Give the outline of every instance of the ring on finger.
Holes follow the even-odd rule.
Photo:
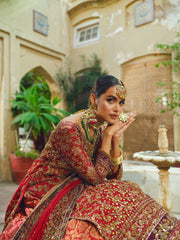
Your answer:
[[[118,118],[120,118],[118,119],[122,122],[127,122],[129,117],[128,116],[127,114],[123,113],[121,113]]]

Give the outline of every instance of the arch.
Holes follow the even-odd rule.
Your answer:
[[[52,96],[59,96],[60,94],[59,90],[54,79],[55,75],[60,67],[62,66],[63,56],[55,55],[56,54],[51,55],[44,49],[36,49],[35,46],[31,47],[24,44],[20,44],[20,60],[19,64],[18,79],[17,79],[20,83],[20,81],[25,74],[30,71],[35,69],[39,71],[45,78],[50,88]]]
[[[45,79],[48,84],[50,89],[51,95],[52,98],[56,96],[59,96],[60,94],[60,93],[53,77],[41,66],[38,66],[32,70],[37,70]]]
[[[24,74],[24,75],[29,72],[34,71],[38,71],[45,79],[45,80],[47,83],[49,87],[51,95],[51,99],[54,99],[52,98],[56,97],[60,98],[62,94],[54,79],[49,72],[45,70],[42,66],[38,66],[36,67],[32,69],[31,69]],[[64,102],[62,101],[59,103],[58,103],[56,107],[59,109],[64,109]],[[20,80],[21,81],[22,77]]]
[[[52,98],[56,96],[60,97],[58,96],[60,96],[60,92],[54,79],[49,72],[45,70],[42,66],[38,66],[36,67],[32,69],[31,69],[24,74],[24,75],[28,72],[34,71],[38,71],[45,79],[50,89],[51,94],[51,98]],[[20,81],[22,79],[21,77]]]

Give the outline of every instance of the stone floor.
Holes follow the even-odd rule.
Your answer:
[[[5,212],[9,202],[10,201],[18,186],[18,185],[12,182],[0,182],[0,232],[2,231],[4,219]]]

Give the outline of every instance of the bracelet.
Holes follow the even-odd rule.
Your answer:
[[[111,158],[111,162],[113,163],[113,165],[117,166],[115,165],[120,165],[121,164],[123,160],[123,156],[121,155],[120,157],[116,158]]]

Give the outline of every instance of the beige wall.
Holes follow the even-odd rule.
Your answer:
[[[87,1],[71,0],[69,3],[68,13],[70,18],[70,31],[71,37],[70,48],[72,63],[72,71],[78,71],[82,67],[79,55],[84,54],[88,57],[94,52],[102,59],[102,66],[108,70],[110,74],[114,75],[121,78],[122,76],[122,70],[121,65],[133,60],[134,61],[142,58],[145,56],[151,58],[152,55],[156,56],[156,51],[153,46],[157,43],[167,43],[172,44],[176,38],[176,33],[179,29],[180,24],[178,21],[180,18],[180,1],[164,0],[154,0],[154,20],[150,22],[137,27],[134,26],[134,7],[136,3],[146,2],[141,0],[133,1],[135,0],[125,0]],[[94,43],[80,48],[74,47],[74,29],[80,24],[81,24],[94,19],[99,19],[100,27],[100,40]],[[174,117],[174,150],[180,150],[180,121],[179,117]],[[134,83],[137,81],[134,78]]]
[[[172,42],[176,36],[177,26],[177,21],[180,17],[178,5],[180,1],[175,1],[177,4],[171,5],[172,1],[154,0],[155,10],[155,18],[153,22],[142,25],[138,27],[134,27],[134,17],[133,10],[134,5],[141,1],[124,0],[98,1],[92,1],[92,4],[85,3],[73,8],[73,4],[80,2],[81,1],[71,1],[72,3],[69,8],[69,14],[71,21],[71,32],[70,30],[71,38],[71,55],[73,60],[73,68],[78,70],[80,62],[74,60],[81,54],[85,52],[88,56],[93,52],[97,52],[103,60],[103,65],[112,73],[118,75],[120,74],[120,65],[139,56],[143,56],[147,54],[155,53],[154,44],[158,42]],[[99,18],[100,24],[100,40],[96,43],[80,48],[73,48],[73,28],[78,24],[94,18]],[[90,1],[82,1],[86,3]]]
[[[19,87],[19,83],[24,74],[35,68],[41,72],[47,81],[51,90],[52,97],[56,95],[61,96],[54,80],[55,75],[60,67],[61,67],[66,55],[69,55],[68,28],[68,18],[66,12],[66,5],[64,1],[54,0],[49,1],[39,0],[26,1],[22,0],[1,0],[0,3],[0,81],[1,85],[0,106],[1,113],[0,118],[0,180],[12,180],[11,173],[9,154],[14,150],[15,142],[14,132],[11,126],[12,119],[9,100],[12,99],[15,92]],[[33,30],[33,9],[48,17],[48,35],[46,36]]]
[[[12,135],[10,129],[10,106],[9,102],[10,96],[10,71],[9,67],[10,51],[9,47],[10,43],[10,34],[8,33],[2,32],[0,36],[0,51],[1,49],[0,56],[0,80],[1,78],[0,85],[0,113],[1,111],[0,118],[0,172],[2,180],[7,179],[11,179],[11,174],[10,170],[9,157],[8,153],[10,152],[12,139]]]

